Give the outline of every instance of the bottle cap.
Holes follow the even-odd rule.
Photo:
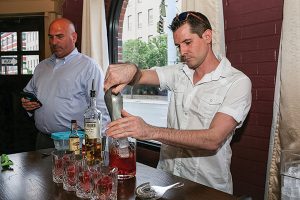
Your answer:
[[[92,87],[90,91],[90,97],[95,97],[96,96],[96,92],[94,88],[94,78],[92,81]]]

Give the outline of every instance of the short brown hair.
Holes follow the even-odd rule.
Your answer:
[[[173,33],[180,27],[184,24],[187,23],[189,24],[191,28],[191,32],[199,35],[199,37],[202,37],[202,34],[208,29],[212,30],[211,25],[207,17],[204,15],[198,12],[192,11],[186,11],[188,12],[183,12],[178,15],[178,13],[174,18],[170,26],[169,27]]]

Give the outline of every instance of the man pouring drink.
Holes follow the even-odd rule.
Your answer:
[[[233,67],[227,58],[217,58],[212,51],[212,29],[209,21],[203,14],[196,12],[183,12],[175,17],[169,27],[173,33],[174,42],[179,51],[184,63],[147,70],[140,70],[135,64],[111,64],[106,74],[104,85],[106,91],[111,87],[113,93],[118,94],[126,85],[145,84],[158,86],[171,92],[171,97],[169,107],[167,128],[156,127],[146,123],[141,117],[131,115],[125,110],[121,110],[122,117],[108,124],[106,134],[111,137],[116,138],[132,137],[141,140],[155,140],[162,143],[158,168],[168,172],[228,193],[233,194],[233,185],[230,171],[231,153],[230,142],[236,129],[241,127],[249,111],[251,104],[251,81],[246,75]]]

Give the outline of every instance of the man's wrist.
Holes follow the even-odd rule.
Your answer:
[[[141,70],[136,66],[138,65],[133,64],[136,68],[137,71],[136,72],[132,79],[128,84],[128,85],[132,86],[136,85],[139,81],[142,75],[142,74]]]

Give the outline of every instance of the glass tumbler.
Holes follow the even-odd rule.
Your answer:
[[[55,150],[51,152],[52,158],[52,177],[54,182],[57,183],[62,183],[63,181],[63,158],[65,151],[63,150]]]
[[[91,172],[90,174],[89,167],[91,167],[87,164],[87,160],[84,158],[82,159],[76,160],[76,196],[80,198],[87,199],[91,197],[92,185]]]
[[[91,167],[90,170],[92,178],[92,185],[93,189],[91,195],[91,199],[94,200],[117,200],[117,196],[118,176],[118,170],[116,167],[112,167],[106,166],[99,164],[98,164]]]
[[[63,189],[67,191],[75,191],[76,189],[76,183],[75,166],[75,155],[73,151],[66,151],[65,155],[63,157]]]
[[[118,179],[127,179],[135,177],[136,173],[136,139],[129,137],[127,138],[121,139],[117,139],[109,138],[109,166],[118,168]]]

